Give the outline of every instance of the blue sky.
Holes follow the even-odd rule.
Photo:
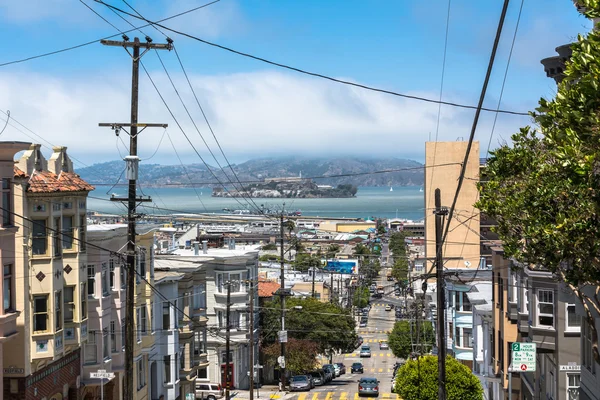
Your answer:
[[[370,92],[287,71],[171,34],[200,100],[227,155],[234,161],[275,154],[378,156],[408,157],[422,161],[426,139],[435,137],[438,106]],[[371,0],[361,1],[224,0],[164,25],[252,54],[322,74],[405,93],[438,99],[439,95],[448,1]],[[77,50],[0,68],[0,110],[10,110],[13,117],[52,144],[68,146],[72,155],[88,164],[117,159],[127,151],[109,130],[96,127],[98,122],[127,121],[129,112],[131,62],[123,50],[95,44]],[[536,106],[538,98],[554,96],[555,83],[546,77],[539,59],[554,55],[554,47],[571,42],[577,34],[587,32],[592,24],[577,13],[570,0],[525,0],[523,12],[501,108],[526,112]],[[0,0],[0,32],[5,40],[0,63],[55,50],[112,34],[116,31],[76,0],[32,0],[25,2]],[[500,0],[467,1],[452,0],[443,99],[476,105],[502,5]],[[200,161],[142,72],[141,79],[140,122],[169,122],[168,132],[185,163]],[[155,54],[149,53],[142,59],[189,138],[208,163],[215,164],[171,88]],[[491,108],[496,106],[520,4],[519,0],[512,0],[485,105]],[[468,137],[474,111],[442,106],[438,140],[454,140]],[[149,162],[176,164],[175,153],[162,130],[147,130],[141,139],[140,155]],[[148,19],[159,19],[205,3],[197,0],[131,0],[131,4]],[[217,150],[183,77],[173,52],[161,54],[200,130],[213,150]],[[529,122],[529,118],[500,115],[492,142],[492,147]],[[493,114],[484,113],[476,136],[485,150],[490,136]],[[122,30],[130,27],[107,8],[90,0],[83,0]],[[18,130],[31,134],[12,120],[1,139],[35,141]],[[143,30],[157,42],[164,40],[159,33],[147,27]],[[122,0],[111,0],[110,4],[127,9]]]

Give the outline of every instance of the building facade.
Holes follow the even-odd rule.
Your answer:
[[[73,172],[73,167],[64,147],[54,147],[52,156],[47,160],[43,157],[40,145],[31,145],[18,162],[15,169],[14,184],[14,201],[15,223],[23,228],[16,234],[14,276],[19,284],[15,286],[15,307],[22,312],[17,319],[17,330],[19,334],[12,345],[3,351],[4,371],[4,399],[60,398],[78,395],[81,381],[81,370],[80,346],[87,340],[88,328],[85,267],[87,263],[86,214],[86,201],[88,193],[94,188]]]

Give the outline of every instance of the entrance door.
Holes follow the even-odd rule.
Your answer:
[[[151,381],[150,379],[151,387],[151,399],[157,399],[158,397],[158,380],[157,367],[157,363],[153,362],[150,369],[151,375]]]
[[[222,364],[221,365],[221,383],[224,388],[229,387],[229,389],[233,389],[235,387],[234,384],[234,364],[232,363],[229,364],[229,375],[228,379],[226,379],[225,374],[226,364],[224,363]]]

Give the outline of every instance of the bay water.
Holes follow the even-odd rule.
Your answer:
[[[312,199],[294,198],[276,199],[256,198],[252,199],[257,206],[280,211],[285,201],[285,211],[299,211],[305,216],[364,218],[399,218],[415,220],[420,220],[424,218],[424,194],[419,186],[394,187],[391,192],[389,187],[360,187],[355,198],[316,198]],[[244,198],[228,198],[212,197],[212,188],[180,188],[168,187],[152,188],[147,187],[138,189],[138,196],[146,195],[152,197],[152,202],[145,202],[138,208],[138,212],[149,214],[202,213],[223,213],[224,208],[232,210],[252,210],[256,207]],[[106,187],[100,187],[91,193],[88,202],[88,210],[98,211],[104,213],[126,215],[126,207],[123,203],[109,201],[112,192],[118,197],[127,197],[126,189],[121,187],[110,193],[105,193]]]

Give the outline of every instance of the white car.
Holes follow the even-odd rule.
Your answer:
[[[389,304],[387,304],[385,308],[385,311],[390,311],[392,310],[392,306]]]
[[[380,350],[388,350],[389,348],[389,346],[387,342],[381,342],[380,345]]]

